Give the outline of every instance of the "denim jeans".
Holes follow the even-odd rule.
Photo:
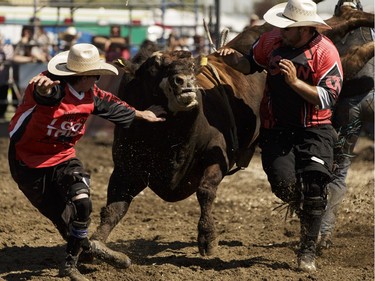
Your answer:
[[[327,187],[328,199],[325,215],[324,214],[321,226],[321,235],[332,234],[333,233],[339,208],[347,190],[346,182],[346,178],[351,162],[351,158],[354,157],[353,151],[364,125],[371,123],[374,128],[374,90],[369,92],[369,93],[352,97],[345,97],[339,100],[335,107],[332,121],[334,126],[338,132],[339,136],[339,140],[336,146],[335,153],[335,160],[336,168],[334,172],[335,178]],[[373,136],[373,132],[370,132]]]

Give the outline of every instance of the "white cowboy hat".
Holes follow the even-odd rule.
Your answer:
[[[82,33],[78,32],[76,28],[72,26],[70,26],[64,31],[59,33],[59,38],[65,41],[69,41],[75,40],[79,38],[80,38],[81,34]]]
[[[270,24],[277,27],[282,28],[294,27],[309,26],[314,26],[327,29],[330,29],[331,27],[325,23],[323,19],[317,14],[317,10],[316,3],[310,0],[290,0],[287,2],[276,5],[267,11],[264,15],[264,20]]]
[[[79,76],[88,75],[117,75],[118,71],[115,66],[105,62],[100,58],[98,49],[94,45],[86,43],[74,44],[69,51],[62,52],[58,54],[49,61],[48,66],[48,71],[55,75],[62,76],[81,75]]]

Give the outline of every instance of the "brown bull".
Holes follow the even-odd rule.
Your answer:
[[[245,76],[227,67],[213,55],[208,56],[208,65],[204,67],[198,75],[199,67],[189,51],[176,51],[171,53],[160,53],[150,58],[139,67],[133,79],[120,90],[119,96],[139,109],[144,109],[153,104],[163,105],[168,111],[167,121],[152,125],[137,121],[128,129],[115,128],[113,150],[114,170],[111,176],[108,188],[107,206],[101,211],[101,224],[92,236],[93,240],[105,241],[112,230],[126,213],[133,198],[148,187],[164,200],[171,202],[182,200],[196,193],[201,209],[201,214],[198,224],[198,249],[203,256],[212,254],[217,245],[212,209],[218,186],[222,179],[236,163],[240,166],[247,166],[252,156],[258,131],[258,110],[263,90],[264,74]]]

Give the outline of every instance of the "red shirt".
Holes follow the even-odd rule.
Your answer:
[[[318,33],[306,44],[299,48],[284,47],[282,43],[280,29],[275,29],[262,35],[253,47],[253,57],[248,58],[262,68],[267,70],[267,79],[265,91],[260,110],[262,126],[266,128],[281,127],[310,127],[322,124],[331,124],[330,118],[332,114],[331,108],[335,103],[341,90],[343,79],[343,73],[340,58],[337,50],[333,43],[326,37]],[[319,107],[308,102],[290,88],[280,71],[278,63],[282,58],[291,60],[295,65],[297,72],[297,77],[308,84],[317,86],[320,99],[323,106]]]
[[[15,142],[16,154],[17,159],[23,161],[29,168],[40,168],[53,166],[76,156],[75,145],[85,132],[85,124],[90,114],[97,115],[124,127],[129,127],[135,116],[135,110],[125,102],[108,92],[99,89],[96,85],[87,92],[77,93],[68,84],[64,87],[60,86],[55,92],[60,92],[60,97],[51,96],[47,98],[39,96],[34,90],[34,84],[30,84],[27,88],[22,102],[17,109],[15,114],[10,122],[9,129],[10,139]],[[44,99],[47,102],[40,102]]]

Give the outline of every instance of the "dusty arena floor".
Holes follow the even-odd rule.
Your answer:
[[[200,212],[195,195],[179,203],[165,203],[149,190],[146,190],[134,200],[126,217],[114,230],[108,240],[110,246],[129,255],[133,262],[132,266],[124,271],[96,261],[92,264],[81,264],[80,269],[91,280],[173,281],[186,280],[193,281],[274,280],[320,280],[339,281],[374,280],[374,207],[373,203],[374,185],[373,143],[366,139],[362,139],[357,148],[358,155],[350,170],[348,181],[349,190],[342,207],[338,222],[335,243],[333,248],[318,258],[319,272],[310,274],[297,271],[295,252],[298,241],[299,224],[295,217],[284,221],[285,211],[273,210],[277,205],[277,198],[271,193],[260,163],[258,152],[247,169],[225,179],[219,188],[214,209],[214,214],[219,235],[219,245],[216,255],[207,258],[199,255],[196,243],[197,223]],[[58,276],[58,268],[63,262],[65,244],[51,223],[37,212],[18,189],[9,174],[7,160],[8,139],[0,137],[0,280],[32,280],[36,281],[61,280]],[[111,139],[91,138],[83,138],[77,149],[80,157],[92,174],[92,197],[94,206],[90,233],[94,230],[99,221],[100,208],[105,204],[107,183],[112,169],[111,150]]]

